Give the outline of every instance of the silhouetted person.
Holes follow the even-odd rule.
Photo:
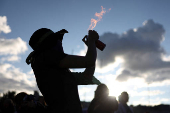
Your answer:
[[[44,97],[45,101],[49,107],[52,113],[81,113],[82,111],[80,100],[79,98],[77,84],[78,84],[76,80],[75,75],[81,76],[80,80],[79,81],[82,79],[92,80],[93,75],[95,70],[95,64],[97,55],[95,42],[98,40],[99,36],[97,32],[92,30],[91,29],[88,33],[88,49],[86,55],[84,56],[69,55],[65,53],[64,52],[62,45],[63,35],[69,32],[64,29],[61,30],[55,33],[51,30],[46,28],[42,28],[34,32],[30,39],[29,44],[32,48],[34,51],[30,53],[26,60],[27,64],[31,63],[31,66],[34,72],[36,79],[37,84],[41,92]],[[68,69],[70,68],[86,68],[84,72],[82,73],[73,73]]]
[[[36,100],[34,95],[29,95],[23,92],[22,92],[18,94],[17,94],[15,98],[16,105],[17,107],[17,112],[15,113],[40,113],[38,112],[42,113],[46,113],[48,112],[46,108],[39,102]]]
[[[127,92],[122,92],[120,96],[119,95],[119,100],[118,111],[117,109],[116,113],[133,113],[133,112],[132,108],[127,105],[128,99],[129,101],[129,96]]]
[[[98,86],[95,92],[95,96],[91,103],[90,104],[88,109],[88,113],[114,113],[114,111],[116,111],[118,107],[118,103],[115,97],[109,96],[108,97],[109,93],[109,90],[105,84],[102,84]]]
[[[21,92],[17,94],[14,99],[16,106],[16,113],[20,113],[21,111],[21,107],[23,103],[23,100],[26,95],[28,95],[28,94],[24,92]]]
[[[7,98],[7,99],[4,100],[2,104],[2,113],[14,113],[15,111],[14,104],[12,100]]]

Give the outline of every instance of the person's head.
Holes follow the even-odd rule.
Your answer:
[[[7,98],[7,99],[4,100],[2,106],[2,112],[5,113],[14,113],[15,109],[14,108],[14,104],[12,100]]]
[[[104,84],[100,84],[100,86],[99,84],[95,92],[95,98],[107,96],[109,95],[109,91],[108,87]]]
[[[52,30],[46,28],[43,28],[36,30],[32,35],[29,41],[29,45],[31,46],[33,50],[36,50],[42,48],[40,49],[50,48],[54,46],[55,46],[58,41],[62,42],[63,38],[63,35],[66,33],[68,33],[68,31],[64,29],[63,29],[59,31],[54,33]]]
[[[19,93],[15,96],[16,107],[16,109],[18,112],[25,113],[35,111],[36,105],[36,104],[35,100],[34,95],[28,95],[27,93],[23,92]]]
[[[128,93],[124,91],[124,93],[123,91],[119,97],[119,102],[124,103],[122,104],[126,104],[128,102],[129,98],[129,97]]]
[[[15,97],[15,99],[14,99],[17,106],[20,106],[22,103],[25,96],[28,95],[28,94],[24,92],[22,92],[18,93]]]

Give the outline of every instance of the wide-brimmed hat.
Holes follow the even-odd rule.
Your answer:
[[[68,31],[64,29],[61,30],[57,32],[54,32],[50,29],[46,28],[42,28],[37,30],[32,34],[32,35],[29,41],[29,45],[31,46],[33,50],[35,50],[40,47],[45,43],[49,42],[49,41],[53,42],[54,40],[58,40],[62,41],[63,37],[64,34],[67,33],[68,33]]]

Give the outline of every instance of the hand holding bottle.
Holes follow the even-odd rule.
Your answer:
[[[105,44],[99,40],[98,41],[99,37],[98,33],[94,30],[89,30],[89,35],[87,36],[86,34],[85,36],[82,40],[88,47],[88,38],[90,42],[90,40],[95,41],[96,45],[96,47],[102,51],[103,51],[106,45],[107,44]]]

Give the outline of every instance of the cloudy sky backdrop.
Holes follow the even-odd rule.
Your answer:
[[[118,97],[122,91],[127,91],[130,96],[129,104],[138,105],[140,104],[147,105],[170,104],[170,75],[169,77],[170,69],[170,20],[170,16],[168,12],[170,9],[170,0],[148,0],[139,1],[133,0],[108,0],[104,1],[94,0],[64,0],[60,1],[52,0],[47,1],[43,0],[31,0],[27,1],[17,0],[8,0],[10,1],[1,0],[0,3],[0,95],[5,92],[14,90],[18,92],[24,91],[28,93],[32,94],[34,90],[38,90],[33,72],[30,66],[25,63],[25,59],[32,50],[28,44],[30,37],[34,31],[42,27],[49,28],[56,32],[57,30],[65,29],[70,32],[64,36],[63,45],[66,54],[85,55],[87,49],[86,45],[82,42],[82,38],[89,32],[87,30],[89,26],[91,18],[97,19],[94,14],[102,11],[101,6],[103,6],[106,12],[100,22],[99,21],[94,29],[100,34],[100,40],[106,44],[106,47],[104,51],[98,51],[97,66],[95,75],[100,81],[108,86],[110,90],[110,95]],[[88,86],[79,86],[79,93],[81,101],[92,101],[96,87],[96,85],[90,85]],[[84,71],[84,69],[70,69],[73,71]]]

